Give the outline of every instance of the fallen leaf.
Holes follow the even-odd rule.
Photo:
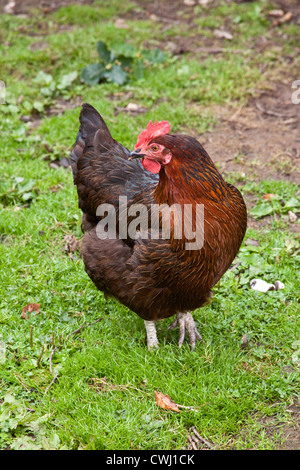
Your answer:
[[[72,253],[73,253],[79,250],[79,242],[73,234],[70,235],[66,235],[63,240],[65,242],[65,246],[64,248],[67,254]]]
[[[29,317],[28,313],[36,312],[37,315],[39,313],[40,305],[41,304],[34,303],[30,303],[23,307],[21,317],[23,319],[28,319]]]
[[[155,391],[156,402],[159,407],[165,409],[173,411],[180,412],[180,411],[177,404],[171,400],[171,399],[168,395],[164,395],[163,393]]]
[[[116,107],[117,112],[125,112],[131,114],[138,114],[143,113],[147,111],[147,108],[145,108],[141,106],[138,104],[131,102],[129,102],[126,107]]]
[[[124,19],[120,18],[115,21],[114,26],[119,29],[128,29],[129,27],[126,23]]]
[[[268,12],[269,17],[270,16],[277,17],[282,17],[284,15],[284,11],[280,9],[274,9],[276,10],[272,10]]]
[[[242,338],[241,339],[241,348],[244,349],[249,343],[249,336],[248,334],[244,334]]]
[[[287,13],[277,19],[273,20],[272,24],[274,25],[272,26],[279,26],[277,25],[283,24],[289,22],[292,18],[292,12],[287,12]]]
[[[53,161],[49,163],[49,166],[54,169],[58,169],[60,167],[67,168],[71,165],[70,164],[69,160],[65,157],[61,158],[63,159],[59,159],[53,160]]]
[[[267,193],[262,196],[262,197],[267,200],[270,200],[276,195],[271,193]]]
[[[53,186],[52,186],[49,188],[52,193],[56,193],[59,190],[63,188],[63,184],[61,183],[58,184]]]
[[[292,12],[287,12],[283,17],[278,20],[280,24],[281,23],[284,23],[290,21],[293,15],[292,16]]]
[[[213,33],[215,37],[223,39],[231,40],[233,39],[233,35],[230,32],[222,30],[214,30],[214,33]]]

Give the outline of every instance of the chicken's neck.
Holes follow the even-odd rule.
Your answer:
[[[209,159],[208,161],[196,162],[189,161],[188,164],[184,165],[175,160],[161,170],[159,176],[159,182],[155,191],[155,198],[159,204],[167,203],[169,206],[176,203],[183,204],[208,201],[218,202],[227,196],[229,188],[217,169],[213,162]]]

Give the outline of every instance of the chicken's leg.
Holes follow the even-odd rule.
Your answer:
[[[190,312],[185,313],[179,313],[173,323],[169,327],[169,329],[174,329],[179,324],[180,335],[179,340],[179,347],[181,347],[183,343],[185,335],[185,332],[187,329],[189,337],[191,346],[191,352],[195,349],[196,344],[196,340],[202,341],[202,339],[196,327],[195,322]]]
[[[158,338],[157,338],[155,322],[153,321],[148,321],[144,320],[145,325],[147,334],[147,341],[148,349],[150,350],[153,348],[158,348]]]

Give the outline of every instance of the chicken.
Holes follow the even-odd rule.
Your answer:
[[[230,266],[238,251],[246,231],[247,215],[245,203],[239,191],[223,179],[212,160],[199,142],[190,136],[170,134],[170,124],[166,121],[150,123],[138,137],[135,148],[132,152],[113,139],[102,117],[90,104],[84,104],[80,114],[80,125],[75,144],[69,156],[79,200],[79,206],[83,213],[82,224],[83,235],[81,253],[87,274],[104,295],[113,297],[145,320],[148,348],[158,347],[155,321],[177,315],[170,328],[180,327],[179,348],[183,343],[187,329],[192,351],[201,337],[190,312],[204,305],[211,296],[211,290]]]

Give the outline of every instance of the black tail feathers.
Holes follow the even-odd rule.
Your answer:
[[[76,139],[76,141],[73,147],[69,158],[72,170],[73,171],[74,183],[75,185],[77,182],[77,162],[83,152],[86,145],[91,145],[98,130],[102,130],[102,131],[106,136],[109,140],[113,140],[109,131],[109,130],[101,116],[95,108],[88,103],[83,104],[79,119],[80,123],[80,127]]]

